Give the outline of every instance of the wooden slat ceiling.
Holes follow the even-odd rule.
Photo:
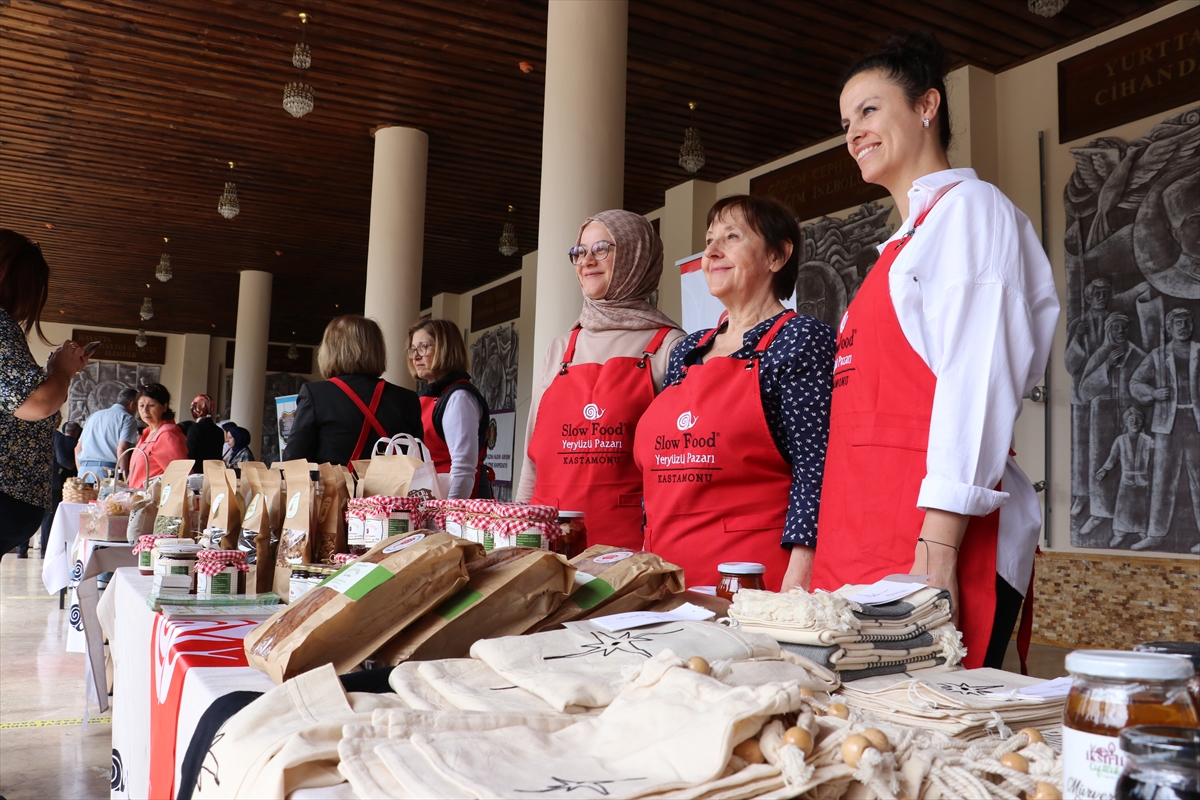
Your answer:
[[[88,0],[0,0],[0,224],[40,240],[54,273],[45,319],[136,328],[142,296],[152,296],[156,311],[148,330],[234,335],[239,269],[274,272],[271,339],[316,343],[330,316],[363,309],[374,126],[397,123],[421,128],[430,135],[423,296],[468,290],[519,268],[519,257],[503,258],[496,248],[511,203],[523,254],[536,247],[547,4],[544,0]],[[689,178],[676,162],[692,99],[708,159],[698,178],[719,180],[837,133],[836,78],[847,63],[894,27],[935,30],[955,61],[998,71],[1143,13],[1163,0],[1071,0],[1062,13],[1047,20],[1027,12],[1025,0],[840,0],[833,2],[694,0],[630,0],[625,206],[642,213],[662,205],[665,190]],[[290,62],[293,44],[301,38],[300,10],[313,18],[303,33],[314,55],[306,80],[316,88],[315,111],[297,121],[281,107],[283,84],[299,75]],[[215,209],[232,160],[242,214],[226,222]],[[165,285],[153,278],[163,251],[170,253],[175,279]]]

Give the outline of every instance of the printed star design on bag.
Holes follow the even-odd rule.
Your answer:
[[[973,686],[964,682],[956,684],[946,683],[938,683],[938,687],[947,691],[967,696],[983,696],[990,695],[993,690],[1003,688],[1003,685],[979,686]]]
[[[537,790],[525,790],[517,789],[513,791],[524,793],[544,793],[556,791],[562,791],[569,793],[577,789],[589,789],[602,796],[608,796],[609,792],[606,785],[622,781],[629,781],[646,780],[642,778],[618,779],[583,781],[573,781],[551,776],[551,780],[557,782],[547,787]]]
[[[547,656],[542,660],[549,660],[597,655],[607,657],[615,653],[625,653],[644,656],[649,659],[653,654],[639,647],[639,643],[648,644],[655,641],[655,637],[677,633],[684,629],[677,629],[672,631],[650,632],[642,632],[626,631],[618,635],[594,631],[589,634],[596,640],[579,645],[583,652],[552,656]]]

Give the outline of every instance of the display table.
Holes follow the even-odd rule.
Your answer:
[[[115,673],[112,724],[112,798],[172,798],[179,769],[198,719],[214,700],[232,691],[269,691],[275,684],[264,674],[247,666],[242,640],[259,622],[251,620],[168,620],[148,607],[146,600],[154,580],[133,568],[120,568],[100,602],[99,617],[110,642]]]
[[[61,502],[58,507],[51,528],[42,569],[43,582],[49,594],[55,594],[68,587],[70,582],[73,563],[71,556],[79,529],[79,518],[81,513],[87,509],[88,504]]]

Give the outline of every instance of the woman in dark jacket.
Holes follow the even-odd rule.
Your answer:
[[[195,460],[194,472],[199,473],[203,471],[203,460],[222,460],[225,441],[224,431],[218,427],[212,417],[214,403],[209,396],[201,394],[195,397],[191,404],[190,410],[195,423],[186,432],[188,457]]]
[[[420,404],[416,392],[387,382],[380,377],[386,368],[387,354],[382,332],[374,321],[358,315],[345,315],[333,319],[327,327],[318,354],[319,370],[325,380],[304,385],[298,394],[296,412],[283,460],[306,459],[312,462],[350,465],[353,460],[370,458],[377,439],[404,433],[420,438],[423,434]]]

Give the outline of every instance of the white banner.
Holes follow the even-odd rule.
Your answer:
[[[485,458],[485,464],[493,469],[495,476],[494,484],[503,485],[511,485],[513,473],[513,466],[516,414],[515,410],[491,411],[491,420],[488,431],[488,451]]]
[[[725,309],[722,303],[710,294],[704,274],[701,268],[702,252],[675,262],[680,272],[682,307],[682,318],[681,323],[685,332],[689,333],[714,327]],[[783,302],[784,307],[795,310],[796,305],[796,295],[794,291],[792,296]]]
[[[298,395],[293,394],[276,398],[277,433],[279,442],[279,459],[281,460],[291,431],[295,415]]]

